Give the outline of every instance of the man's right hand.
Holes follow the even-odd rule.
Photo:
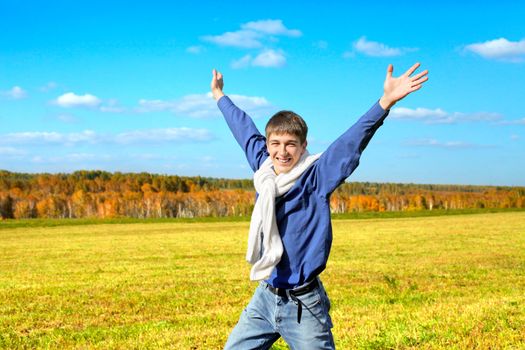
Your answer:
[[[214,69],[212,70],[213,75],[212,80],[210,85],[212,94],[214,99],[217,101],[221,98],[224,94],[222,90],[224,86],[223,77],[221,73]]]
[[[396,78],[392,76],[393,70],[393,64],[388,65],[386,77],[384,84],[384,93],[379,102],[381,106],[384,110],[390,109],[394,104],[405,97],[409,94],[421,88],[424,82],[428,80],[428,69],[416,75],[411,76],[420,65],[419,63],[416,63],[402,75]]]

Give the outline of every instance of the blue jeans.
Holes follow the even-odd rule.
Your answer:
[[[261,282],[257,288],[249,304],[243,311],[237,324],[230,335],[224,349],[268,349],[282,336],[292,350],[297,349],[303,350],[308,349],[335,349],[331,328],[333,327],[329,314],[330,302],[322,283],[315,289],[303,295],[295,297],[302,303],[302,316],[298,324],[298,304],[289,298],[276,295],[271,292],[265,282]]]

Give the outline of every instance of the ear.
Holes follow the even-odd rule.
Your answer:
[[[301,155],[305,153],[306,149],[308,143],[306,139],[302,146],[303,147],[303,151],[302,151]]]

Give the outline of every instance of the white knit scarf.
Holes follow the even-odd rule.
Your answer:
[[[269,278],[274,268],[280,261],[283,251],[283,247],[276,220],[275,209],[275,198],[283,195],[293,186],[295,182],[302,174],[306,170],[319,158],[321,154],[310,155],[306,150],[297,163],[289,172],[276,175],[272,166],[272,161],[270,157],[265,160],[259,169],[254,175],[254,185],[256,190],[259,195],[254,207],[251,219],[248,241],[248,247],[246,256],[246,260],[253,265],[250,274],[250,279],[254,281],[263,280]],[[263,250],[261,255],[261,240]]]

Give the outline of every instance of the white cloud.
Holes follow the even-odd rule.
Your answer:
[[[212,93],[198,94],[187,95],[177,100],[168,101],[164,100],[152,100],[140,99],[139,106],[135,111],[144,113],[151,112],[169,111],[177,115],[188,116],[194,118],[202,118],[219,117],[221,114],[217,107],[216,103],[212,97]],[[229,96],[237,105],[248,113],[255,117],[262,113],[266,112],[272,107],[268,101],[263,97],[249,96],[230,94]]]
[[[200,38],[202,40],[222,46],[228,46],[249,49],[259,48],[263,47],[263,42],[272,42],[277,40],[276,37],[279,36],[298,37],[302,35],[301,31],[294,29],[287,29],[280,19],[269,19],[267,20],[252,21],[247,23],[241,24],[241,29],[233,32],[228,32],[218,35],[207,35]]]
[[[178,101],[176,103],[173,110],[176,114],[187,115],[194,118],[205,118],[212,115],[214,111],[217,114],[217,106],[215,101],[212,97],[211,92],[205,94],[200,94],[187,95]],[[213,111],[209,109],[215,109]]]
[[[427,124],[449,124],[461,122],[495,122],[500,120],[504,117],[497,113],[485,112],[472,113],[468,114],[459,112],[449,113],[439,108],[435,109],[419,108],[413,109],[401,107],[391,109],[389,116],[390,119],[399,119],[421,121]]]
[[[471,114],[456,112],[452,114],[455,119],[459,121],[476,122],[495,122],[500,120],[504,117],[501,114],[492,112],[483,112],[469,113]]]
[[[267,49],[259,54],[254,58],[250,55],[246,55],[238,60],[232,62],[231,67],[235,69],[244,68],[250,66],[270,68],[271,67],[283,67],[286,63],[286,59],[282,50],[277,51],[271,49]]]
[[[44,163],[45,161],[43,157],[41,156],[35,156],[31,158],[31,162],[36,163]]]
[[[231,67],[235,69],[238,69],[247,67],[251,65],[252,61],[253,60],[251,55],[248,54],[239,59],[232,62]]]
[[[520,119],[506,121],[502,121],[497,124],[504,125],[525,125],[525,118]]]
[[[174,102],[161,100],[160,99],[154,100],[141,99],[140,101],[139,99],[139,107],[135,110],[140,113],[144,113],[162,111],[167,111],[165,110],[171,111],[174,105]]]
[[[391,48],[382,43],[371,41],[367,41],[366,37],[362,37],[354,43],[354,47],[358,52],[363,53],[370,56],[379,56],[383,57],[398,56],[402,54],[401,49],[397,48]]]
[[[131,157],[132,159],[151,160],[167,160],[172,161],[177,159],[178,157],[173,155],[169,155],[154,153],[141,153],[137,154],[132,154]]]
[[[215,36],[206,36],[202,37],[203,40],[214,43],[221,46],[230,46],[244,48],[258,48],[262,46],[262,44],[259,40],[262,36],[261,34],[250,30],[241,30],[234,32],[227,32],[223,34]]]
[[[50,81],[52,82],[49,82],[45,85],[40,88],[41,91],[46,92],[50,91],[56,88],[58,85],[57,83]]]
[[[100,156],[95,154],[85,153],[71,153],[66,155],[62,158],[65,160],[74,162],[90,160],[98,159]]]
[[[282,22],[282,20],[273,20],[269,19],[267,20],[262,20],[249,22],[242,25],[241,24],[241,28],[247,30],[251,30],[271,35],[283,35],[293,37],[298,37],[302,35],[301,31],[294,29],[287,29]]]
[[[54,103],[62,107],[68,108],[73,107],[89,107],[91,108],[99,106],[101,104],[101,100],[97,97],[93,95],[89,94],[81,95],[77,95],[73,92],[69,92],[62,95],[57,98]]]
[[[402,153],[398,155],[398,158],[403,159],[416,159],[421,158],[421,156],[420,154],[412,153]]]
[[[61,144],[70,145],[83,142],[92,143],[99,141],[100,137],[93,131],[89,130],[85,130],[81,132],[63,134],[58,132],[26,132],[10,133],[2,135],[0,143],[9,144]]]
[[[472,148],[476,148],[480,147],[483,148],[491,146],[487,146],[477,145],[462,141],[448,141],[444,142],[433,139],[421,139],[415,140],[408,141],[404,143],[405,146],[416,147],[434,147],[438,148],[457,149]]]
[[[19,86],[14,86],[14,87],[7,91],[1,93],[11,99],[22,99],[26,97],[27,97],[27,92]]]
[[[420,120],[428,122],[432,122],[441,121],[441,122],[450,120],[449,114],[440,108],[436,109],[419,108],[413,109],[401,107],[393,108],[389,114],[389,118],[394,119],[401,119]]]
[[[23,155],[27,152],[11,147],[0,147],[0,155],[3,156],[18,156]]]
[[[152,143],[159,143],[173,141],[180,141],[203,142],[212,140],[214,137],[210,131],[206,129],[195,129],[183,127],[181,128],[153,129],[147,130],[141,130],[121,133],[115,136],[115,142],[126,144],[133,143],[145,143],[143,142]]]
[[[140,107],[136,109],[139,112],[151,112],[168,111],[178,115],[188,116],[195,118],[205,118],[219,116],[220,112],[217,108],[216,103],[211,96],[211,92],[207,94],[194,94],[185,96],[178,100],[167,101],[165,100],[151,100],[141,99],[139,102]]]
[[[58,164],[81,163],[97,161],[102,161],[106,162],[113,161],[114,157],[110,155],[105,155],[86,153],[70,153],[65,155],[57,156],[45,156],[39,155],[33,156],[30,160],[31,162],[41,164],[45,164],[47,163]]]
[[[512,134],[510,137],[510,139],[514,141],[520,139],[520,136],[515,134]]]
[[[98,134],[91,130],[85,130],[81,132],[71,133],[66,134],[66,143],[85,143],[83,142],[93,143],[99,141],[100,137]]]
[[[186,52],[193,54],[199,54],[205,51],[205,49],[204,47],[199,45],[194,45],[196,46],[191,46],[186,49]]]
[[[418,48],[393,48],[379,42],[371,41],[367,40],[365,36],[363,36],[353,43],[353,47],[354,51],[355,51],[368,56],[379,57],[388,57],[399,56],[412,51],[416,51]],[[353,53],[351,52],[346,52],[342,55],[345,57],[352,57]]]
[[[3,136],[2,139],[4,143],[37,143],[42,142],[46,143],[53,142],[61,142],[64,136],[59,133],[55,132],[19,132],[17,133],[9,133]]]
[[[138,113],[161,112],[167,111],[180,116],[185,116],[195,118],[202,118],[219,117],[221,114],[210,92],[205,94],[190,94],[176,100],[162,100],[158,99],[152,100],[142,99],[138,101],[138,106],[129,108],[119,105],[118,101],[110,99],[103,101],[92,95],[77,96],[71,93],[65,94],[56,99],[54,103],[63,107],[82,106],[87,106],[98,107],[98,111],[113,113],[134,112]],[[272,107],[268,101],[263,97],[236,95],[231,94],[230,96],[236,103],[241,108],[246,111],[254,117],[260,116],[260,113],[265,113]],[[253,65],[256,64],[269,66],[281,64],[279,56],[280,53],[268,54],[266,53],[255,62],[250,58],[249,64]],[[69,114],[60,114],[57,118],[62,121],[70,123],[76,121],[75,117]]]
[[[99,111],[106,113],[122,113],[128,110],[124,107],[119,105],[119,103],[116,99],[112,99],[102,100],[96,96],[91,94],[78,95],[72,92],[61,95],[50,103],[60,106],[64,108],[72,108],[76,107],[85,108],[98,108]]]
[[[227,32],[223,34],[214,36],[209,35],[201,37],[202,40],[214,43],[221,46],[230,46],[248,49],[258,49],[263,48],[265,44],[278,42],[277,36],[298,37],[302,35],[301,31],[296,29],[289,29],[283,24],[282,20],[276,19],[263,20],[253,21],[241,24],[241,29],[234,32]],[[250,67],[283,67],[286,63],[286,59],[283,51],[266,47],[257,53],[247,54],[236,60],[231,63],[231,67],[235,69]]]
[[[53,145],[62,145],[71,146],[88,143],[90,144],[109,143],[125,144],[146,143],[155,143],[171,141],[184,142],[205,142],[213,139],[214,135],[207,129],[197,129],[183,127],[177,128],[137,130],[119,133],[115,135],[105,134],[99,134],[90,130],[85,130],[81,132],[66,133],[54,132],[22,132],[0,135],[0,144]],[[17,150],[11,147],[0,147],[0,154],[19,154]]]
[[[496,59],[513,62],[522,62],[525,58],[525,39],[515,42],[510,41],[504,38],[498,38],[500,39],[491,40],[481,43],[470,44],[465,46],[465,50],[473,52],[487,59]]]
[[[100,109],[101,112],[108,113],[121,113],[126,112],[126,109],[124,107],[114,106],[101,106]]]
[[[68,123],[75,123],[77,122],[77,118],[73,115],[71,114],[61,114],[57,116],[57,119],[61,121],[61,122]]]
[[[211,109],[214,108],[217,113],[217,109],[216,104],[214,100],[211,96],[211,92],[206,94],[195,94],[187,95],[182,98],[174,103],[172,110],[175,114],[185,115],[196,118],[203,118],[207,117],[211,115]]]
[[[104,105],[101,105],[99,109],[101,112],[118,113],[122,113],[127,111],[127,109],[121,106],[120,106],[118,101],[114,99],[110,99],[106,101],[105,101]]]
[[[286,59],[282,51],[277,51],[269,49],[264,51],[254,58],[252,62],[252,66],[269,67],[283,67],[286,63]]]
[[[233,94],[229,96],[233,102],[242,109],[248,112],[251,116],[256,117],[263,115],[267,115],[269,111],[273,109],[273,106],[268,102],[266,98],[262,97],[251,96],[237,95]]]
[[[212,162],[216,160],[216,158],[212,156],[204,156],[199,158],[199,161],[204,162]]]

